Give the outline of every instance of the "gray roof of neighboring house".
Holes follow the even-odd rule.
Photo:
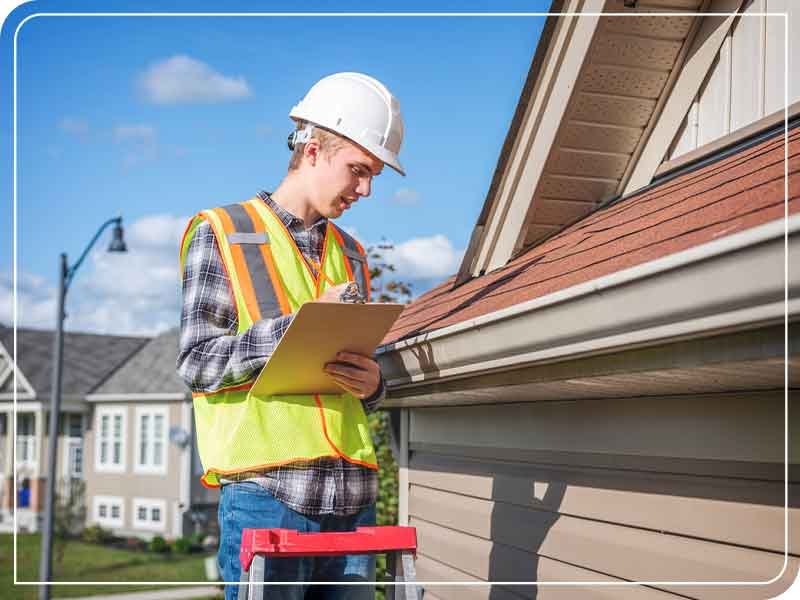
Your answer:
[[[178,351],[178,331],[176,327],[152,339],[137,353],[99,387],[93,393],[98,394],[142,394],[165,393],[188,393],[188,388],[176,373],[176,359]]]
[[[62,395],[81,396],[92,392],[123,364],[128,359],[148,342],[150,338],[83,333],[64,332],[62,380]],[[39,399],[45,399],[49,397],[51,386],[53,345],[54,331],[18,328],[16,364],[34,389]],[[13,329],[0,325],[0,341],[13,359]]]

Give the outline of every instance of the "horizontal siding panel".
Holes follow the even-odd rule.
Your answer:
[[[505,586],[490,585],[481,579],[473,577],[425,555],[417,555],[416,568],[418,581],[440,582],[444,581],[472,582],[476,585],[462,586],[423,586],[425,590],[425,600],[434,597],[443,600],[518,600],[522,598],[534,598],[538,600],[561,600],[578,598],[592,600],[672,600],[679,597],[673,594],[643,586]],[[538,562],[537,581],[566,582],[615,582],[619,580],[544,557],[539,557]]]
[[[574,452],[587,452],[674,457],[678,458],[753,461],[784,463],[784,410],[783,393],[774,394],[640,398],[523,403],[498,406],[478,406],[417,408],[411,411],[411,442]]]
[[[672,537],[669,543],[660,544],[654,540],[635,539],[644,532],[608,525],[603,532],[598,523],[563,517],[555,524],[539,549],[541,556],[536,553],[452,529],[412,516],[409,523],[417,529],[419,552],[474,576],[489,581],[533,581],[539,572],[539,562],[543,556],[555,560],[554,555],[563,555],[574,565],[632,581],[674,581],[678,582],[729,581],[752,581],[767,580],[779,574],[783,564],[783,556],[728,546]],[[770,597],[782,589],[779,585],[714,587],[696,585],[691,595],[712,600],[747,600]],[[681,585],[657,584],[657,588],[681,594],[689,593]],[[792,569],[797,569],[798,559],[790,559]]]
[[[567,515],[764,549],[769,551],[784,552],[784,523],[783,484],[771,482],[655,475],[650,473],[583,469],[576,469],[571,472],[533,465],[506,467],[490,462],[464,461],[454,458],[414,456],[409,473],[412,503],[422,503],[437,490],[452,494],[441,498],[457,503],[461,495]],[[800,540],[800,509],[790,507],[789,538]],[[800,497],[798,486],[790,486],[792,498]],[[462,507],[454,506],[454,517]]]

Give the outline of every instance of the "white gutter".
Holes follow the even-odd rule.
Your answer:
[[[693,336],[706,331],[735,328],[747,323],[783,320],[785,307],[792,315],[800,312],[800,306],[792,302],[788,308],[782,302],[785,286],[800,287],[800,274],[789,273],[789,282],[784,282],[784,233],[792,235],[800,231],[800,214],[785,220],[781,219],[585,283],[440,329],[378,348],[377,355],[389,387],[394,389],[446,378],[463,377],[540,360],[550,360],[576,354],[595,353],[612,348],[679,336]],[[800,248],[793,247],[790,251],[800,253]]]

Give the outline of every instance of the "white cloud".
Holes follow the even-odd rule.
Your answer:
[[[89,123],[84,119],[69,117],[64,117],[59,124],[60,129],[68,133],[82,137],[86,136],[89,131]]]
[[[140,90],[147,101],[157,104],[202,103],[211,103],[235,100],[251,96],[252,92],[246,80],[242,77],[228,77],[212,69],[209,65],[185,55],[177,55],[152,65],[140,76],[138,83]]]
[[[40,276],[24,273],[18,273],[17,284],[17,318],[19,326],[26,326],[38,328],[52,328],[55,322],[57,289]],[[10,326],[13,322],[13,294],[12,279],[10,274],[0,274],[0,323]]]
[[[395,271],[392,276],[394,279],[410,281],[419,280],[442,280],[456,272],[463,254],[463,250],[456,250],[448,238],[440,233],[430,237],[414,238],[394,245],[393,249],[383,250],[382,254],[385,262],[394,265]]]
[[[398,188],[395,192],[389,199],[391,202],[408,205],[409,204],[414,204],[418,202],[420,198],[419,194],[416,190],[408,188]]]

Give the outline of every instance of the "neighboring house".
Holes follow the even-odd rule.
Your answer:
[[[40,527],[41,515],[44,507],[48,449],[49,411],[51,392],[53,332],[23,328],[17,330],[15,364],[13,329],[0,325],[0,463],[3,484],[0,490],[0,532],[13,530],[14,484],[14,459],[16,463],[18,499],[17,523],[20,530],[37,531]],[[57,455],[59,491],[67,489],[69,482],[81,479],[84,474],[84,435],[87,425],[88,406],[86,397],[147,342],[146,338],[73,333],[64,333],[61,416]],[[14,443],[13,402],[15,381],[17,394],[17,435]]]
[[[400,441],[400,521],[417,527],[419,545],[416,568],[419,581],[507,582],[494,586],[426,588],[426,599],[590,597],[617,598],[768,598],[786,589],[797,574],[800,530],[796,491],[800,480],[797,419],[790,421],[788,534],[790,542],[788,568],[784,568],[785,405],[797,409],[797,369],[790,370],[786,397],[785,368],[798,366],[800,223],[800,46],[800,8],[794,2],[650,0],[629,8],[620,1],[554,1],[552,12],[584,12],[582,17],[548,17],[480,215],[458,274],[409,304],[378,352]],[[675,15],[601,16],[596,12],[643,13],[682,10],[727,13],[741,9],[747,13],[789,10],[789,90],[784,90],[783,18]],[[508,585],[534,581],[604,582],[647,581],[649,586],[563,588]],[[679,585],[673,582],[768,582],[772,584],[728,586]],[[785,345],[785,311],[791,324],[788,350]],[[786,251],[790,267],[784,281]]]
[[[85,477],[86,483],[87,523],[95,523],[111,529],[118,535],[181,537],[214,522],[219,491],[203,487],[199,480],[202,470],[195,448],[191,394],[177,374],[175,365],[178,348],[178,331],[174,329],[153,338],[105,382],[86,397],[92,409],[86,439]]]

